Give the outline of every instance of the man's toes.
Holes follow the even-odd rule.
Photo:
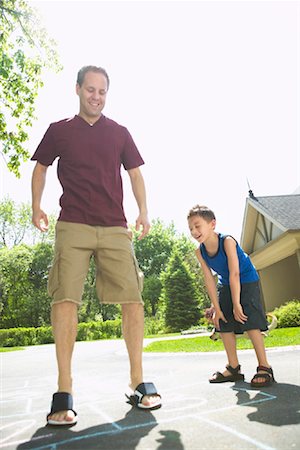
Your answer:
[[[59,421],[57,422],[68,421],[73,421],[75,415],[74,415],[73,411],[69,410],[67,411],[63,411],[55,413],[50,416],[49,417],[50,420]]]
[[[143,397],[142,402],[145,406],[152,406],[157,404],[160,400],[160,396],[156,395],[152,396],[147,396],[147,395]]]

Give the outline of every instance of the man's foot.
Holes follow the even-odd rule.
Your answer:
[[[51,410],[47,417],[47,425],[64,426],[71,426],[77,424],[77,413],[73,409],[73,400],[72,395],[66,392],[58,392],[53,394],[53,398],[51,406]]]
[[[59,423],[66,422],[72,424],[73,424],[75,417],[76,417],[74,412],[71,410],[67,410],[63,411],[60,411],[49,415],[48,418],[48,424],[52,424],[52,422],[61,422]]]
[[[131,404],[140,408],[150,410],[157,409],[161,407],[161,396],[157,392],[156,388],[153,383],[141,383],[134,389],[130,386],[132,393],[126,396]]]

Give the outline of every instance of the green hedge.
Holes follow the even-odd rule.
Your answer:
[[[20,328],[0,329],[0,347],[4,347],[25,346],[46,344],[54,342],[51,327],[27,328]],[[77,341],[95,340],[102,339],[120,338],[122,334],[121,319],[120,319],[97,322],[79,323],[78,328]]]
[[[300,327],[300,300],[293,300],[289,301],[274,310],[273,313],[277,318],[278,322],[277,327],[279,328],[294,327]]]

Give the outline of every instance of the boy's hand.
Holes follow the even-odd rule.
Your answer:
[[[245,323],[249,317],[244,314],[241,304],[240,304],[233,306],[233,312],[235,320],[241,323]]]
[[[207,322],[213,323],[213,316],[215,311],[214,306],[210,306],[212,307],[205,309],[204,317],[209,321]]]
[[[214,312],[213,317],[213,323],[215,328],[218,329],[220,328],[219,324],[219,320],[222,319],[226,324],[227,322],[227,321],[223,313],[219,308],[218,310]]]

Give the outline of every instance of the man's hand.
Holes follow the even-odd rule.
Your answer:
[[[48,218],[45,212],[40,209],[38,210],[34,210],[32,216],[32,222],[36,228],[37,228],[42,232],[44,232],[48,230]]]
[[[142,231],[138,238],[138,240],[140,240],[145,237],[148,233],[150,229],[150,223],[147,214],[143,214],[141,213],[138,217],[136,221],[136,228],[135,226],[136,231],[140,231],[140,230],[142,226]]]

